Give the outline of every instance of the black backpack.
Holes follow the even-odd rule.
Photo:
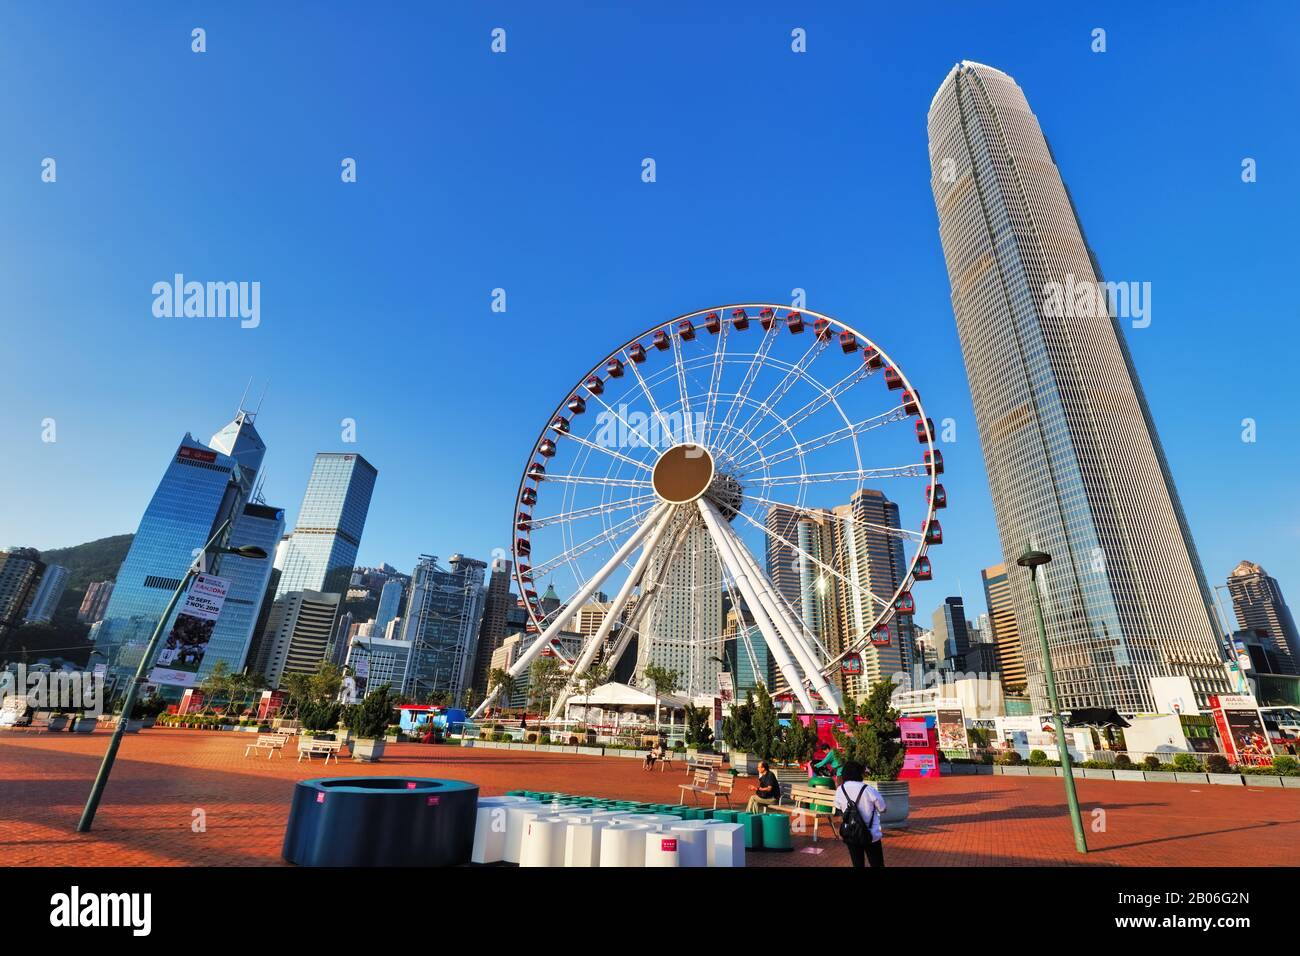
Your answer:
[[[873,800],[871,817],[868,821],[863,819],[860,809],[860,800],[866,789],[865,784],[860,791],[857,799],[849,804],[844,812],[840,828],[840,835],[843,842],[856,846],[864,847],[873,842],[872,830],[876,809]],[[845,792],[847,802],[847,790]]]

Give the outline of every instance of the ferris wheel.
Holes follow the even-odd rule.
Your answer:
[[[915,610],[910,586],[933,575],[926,549],[943,541],[935,511],[947,505],[933,423],[903,370],[861,332],[826,314],[752,302],[692,312],[652,327],[605,356],[576,383],[546,420],[529,454],[514,506],[514,574],[530,616],[529,641],[508,672],[519,677],[539,654],[560,654],[569,665],[569,684],[550,712],[553,720],[594,663],[613,669],[636,638],[640,669],[649,658],[674,662],[686,693],[714,696],[725,631],[734,637],[751,663],[769,660],[805,712],[838,708],[842,699],[835,679],[846,662],[895,644]],[[599,612],[576,648],[571,637],[580,610],[590,606]],[[563,604],[537,596],[548,586],[570,596]],[[496,699],[490,692],[476,716]]]

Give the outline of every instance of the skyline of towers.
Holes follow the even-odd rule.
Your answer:
[[[1187,675],[1202,705],[1210,693],[1228,692],[1210,596],[1126,343],[1113,316],[1098,266],[1039,124],[1016,81],[996,69],[965,60],[950,71],[933,98],[928,117],[931,182],[959,334],[1005,561],[1009,568],[1027,547],[1048,551],[1054,560],[1039,571],[1042,600],[1062,707],[1105,706],[1132,712],[1153,708],[1149,678],[1164,675]],[[1035,633],[1028,572],[1015,568],[1011,580],[1031,696],[1036,709],[1047,704]],[[1055,308],[1052,285],[1092,291],[1091,308]]]
[[[447,568],[441,567],[436,556],[422,555],[412,574],[406,612],[402,622],[401,639],[413,645],[404,692],[419,700],[434,691],[446,691],[458,703],[472,679],[477,644],[484,611],[486,562],[456,554],[449,559]]]
[[[362,456],[356,453],[318,452],[316,456],[293,531],[277,553],[275,566],[282,571],[276,594],[277,598],[291,591],[308,590],[345,594],[359,548],[377,475],[377,469]]]

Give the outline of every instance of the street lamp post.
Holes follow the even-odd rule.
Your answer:
[[[231,554],[262,561],[268,557],[266,550],[256,546],[232,548],[215,546],[230,526],[231,519],[227,519],[216,531],[186,572],[163,613],[142,656],[133,680],[128,687],[115,728],[77,827],[77,832],[89,832],[121,742],[127,721],[133,711],[141,687],[145,682],[164,629],[180,598],[194,577],[201,573],[201,565],[208,553]]]
[[[1038,568],[1051,561],[1051,555],[1042,551],[1027,549],[1017,561],[1017,565],[1030,569],[1031,581],[1043,670],[1063,775],[1077,852],[1088,852],[1078,801],[1068,747],[1061,718],[1050,651],[1047,640],[1037,577]]]

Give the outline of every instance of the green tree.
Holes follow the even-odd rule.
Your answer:
[[[386,683],[366,694],[360,703],[347,707],[343,716],[344,722],[350,733],[357,739],[383,739],[388,726],[398,721],[395,707],[398,697],[393,691],[390,684]]]
[[[331,662],[323,661],[319,665],[316,672],[309,677],[308,684],[309,694],[312,699],[318,701],[333,700],[337,698],[341,690],[343,677],[343,668]]]
[[[729,750],[739,753],[753,753],[755,745],[753,724],[754,704],[753,691],[747,694],[746,702],[742,704],[732,704],[730,712],[723,722],[723,738]]]
[[[754,741],[754,752],[761,760],[771,760],[776,756],[781,730],[779,720],[772,699],[765,686],[760,682],[753,697],[753,708],[752,725]]]
[[[791,764],[802,764],[814,757],[818,740],[818,732],[815,724],[804,725],[795,714],[789,725],[784,729],[779,750],[784,760]]]
[[[685,739],[687,746],[706,751],[711,749],[714,737],[712,727],[712,713],[710,709],[705,707],[697,707],[688,704],[685,711]]]
[[[862,764],[869,779],[880,781],[895,780],[901,769],[905,754],[899,735],[897,721],[899,714],[891,705],[891,696],[895,686],[891,680],[885,679],[873,685],[866,698],[858,702],[847,696],[839,715],[850,730],[833,729],[833,734],[846,761],[853,761]]]
[[[200,683],[199,688],[205,699],[205,706],[215,708],[217,700],[224,700],[228,706],[234,689],[236,676],[231,673],[228,664],[224,661],[218,661],[205,679]]]
[[[495,689],[500,688],[498,699],[498,707],[504,707],[509,706],[517,689],[517,681],[507,670],[500,668],[494,668],[489,672],[488,689],[489,694]]]
[[[606,663],[593,663],[587,670],[578,676],[575,680],[576,689],[585,700],[594,690],[608,682],[610,670]],[[585,722],[586,707],[584,703],[583,716]]]
[[[652,685],[655,702],[655,727],[658,728],[660,721],[660,695],[671,695],[678,689],[679,675],[677,671],[653,663],[646,666],[643,672],[643,681],[648,682]]]
[[[567,677],[564,673],[560,659],[554,656],[539,656],[530,667],[529,676],[529,704],[540,710],[545,707],[548,711],[556,696],[567,681]]]

